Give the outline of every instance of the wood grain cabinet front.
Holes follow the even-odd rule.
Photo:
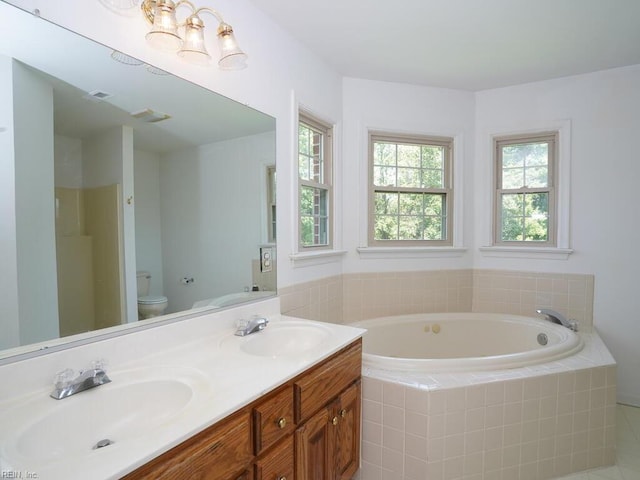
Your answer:
[[[291,385],[287,385],[280,389],[273,395],[269,396],[253,408],[253,417],[255,428],[255,444],[254,446],[255,454],[258,455],[263,451],[285,436],[292,434],[295,428],[294,417],[293,390]]]
[[[127,475],[123,479],[131,480],[350,480],[358,469],[359,463],[362,341],[358,339],[344,349],[305,371],[288,382]]]
[[[297,480],[348,480],[352,478],[359,468],[360,417],[360,401],[361,395],[360,380],[349,387],[336,399],[297,429],[295,436],[296,442],[296,464]]]
[[[295,476],[294,469],[294,447],[293,436],[291,434],[276,447],[260,457],[255,463],[255,480],[294,480]]]
[[[253,459],[251,436],[250,414],[247,410],[243,410],[207,429],[172,449],[124,477],[127,480],[182,480],[187,478],[191,480],[225,480],[251,477],[243,477],[246,473],[247,467]]]

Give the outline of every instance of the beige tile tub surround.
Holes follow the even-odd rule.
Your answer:
[[[508,313],[526,315],[532,315],[537,308],[549,308],[558,311],[579,322],[579,328],[589,332],[593,324],[594,275],[542,273],[495,270],[474,270],[473,281],[473,312]]]
[[[427,390],[368,377],[363,377],[362,465],[359,478],[363,480],[393,479],[398,480],[448,480],[453,479],[476,480],[542,480],[613,463],[615,459],[616,418],[615,395],[615,366],[601,366],[572,371],[436,390]]]
[[[533,315],[536,308],[551,308],[577,320],[584,331],[590,331],[593,321],[593,301],[594,275],[545,273],[517,271],[464,269],[460,270],[345,274],[283,288],[279,290],[283,314],[336,323],[344,323],[383,316],[417,313],[446,312],[478,312],[511,313],[521,315]]]

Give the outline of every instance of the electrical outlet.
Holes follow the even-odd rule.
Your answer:
[[[272,271],[273,259],[273,253],[271,247],[260,247],[260,268],[261,272],[268,272]]]

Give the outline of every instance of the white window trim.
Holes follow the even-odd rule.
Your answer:
[[[571,123],[569,119],[553,121],[539,126],[515,129],[499,129],[495,128],[482,134],[485,139],[485,150],[486,154],[485,171],[490,177],[482,184],[491,186],[485,193],[484,210],[490,216],[482,223],[486,226],[483,233],[484,245],[478,248],[481,254],[487,257],[549,259],[560,260],[566,260],[573,251],[570,247],[570,189],[571,167]],[[494,156],[495,138],[513,135],[525,135],[542,133],[551,131],[558,131],[558,148],[556,190],[557,201],[556,210],[556,246],[540,247],[530,245],[520,246],[493,245],[493,230],[494,195],[496,172],[497,167]]]
[[[452,246],[395,246],[381,247],[368,245],[369,231],[368,219],[369,204],[369,132],[384,132],[390,135],[396,134],[400,136],[416,135],[416,132],[400,131],[382,127],[365,126],[359,125],[360,139],[361,137],[359,158],[364,159],[360,164],[361,197],[368,215],[361,215],[360,230],[360,246],[355,249],[362,259],[424,258],[444,258],[461,257],[468,251],[463,242],[464,211],[464,174],[463,170],[464,148],[464,137],[462,133],[440,132],[432,132],[417,134],[421,136],[448,137],[453,139],[453,154],[452,158],[453,174],[453,199]]]
[[[291,199],[290,203],[293,207],[293,214],[291,220],[291,245],[292,251],[289,255],[293,268],[311,266],[329,263],[340,262],[347,252],[341,249],[342,239],[342,231],[340,227],[342,223],[341,209],[335,207],[342,204],[342,174],[341,149],[342,131],[341,122],[336,122],[299,101],[294,90],[291,94],[292,145],[292,155],[295,160],[291,166],[292,178]],[[333,173],[332,184],[332,199],[330,207],[330,226],[332,234],[332,248],[314,247],[304,250],[300,250],[299,211],[299,203],[298,140],[299,114],[301,110],[307,114],[323,122],[333,126],[332,159],[332,169]]]

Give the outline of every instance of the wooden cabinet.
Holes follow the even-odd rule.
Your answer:
[[[296,466],[297,480],[350,480],[359,468],[360,410],[360,400],[361,396],[360,381],[353,384],[328,406],[323,408],[296,430],[295,438],[296,442]]]
[[[280,387],[124,477],[128,480],[174,479],[205,480],[350,480],[359,468],[360,419],[361,390],[360,386],[362,343],[358,340],[349,346]]]
[[[250,477],[243,476],[245,468],[253,459],[251,444],[250,416],[248,410],[244,409],[193,437],[124,477],[126,479],[140,479],[149,480],[153,479],[180,480],[187,478],[191,480],[225,480]]]
[[[293,436],[290,435],[276,447],[260,457],[255,463],[255,480],[294,480],[294,449]]]
[[[334,465],[336,476],[335,478],[339,480],[349,480],[354,476],[359,467],[360,441],[361,399],[361,383],[358,381],[341,394],[339,398],[335,401],[332,407],[332,423],[335,427],[334,434],[334,457],[335,455]]]

